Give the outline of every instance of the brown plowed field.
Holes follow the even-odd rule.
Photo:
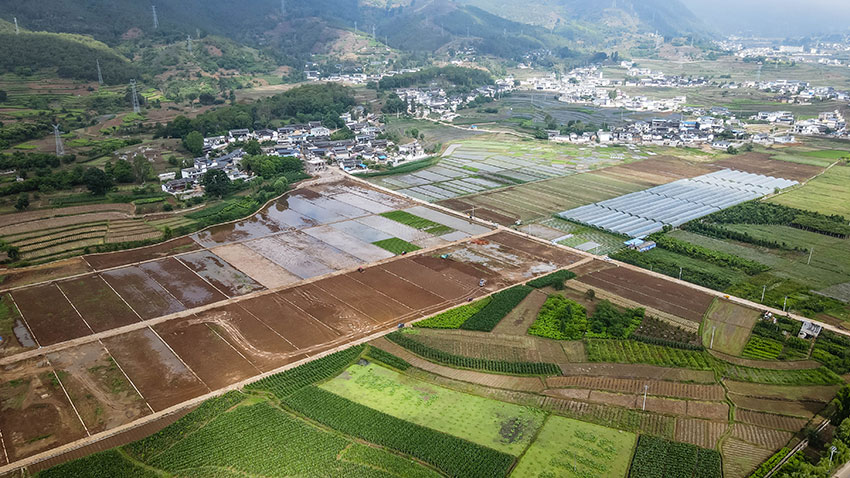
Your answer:
[[[357,273],[332,277],[313,283],[325,292],[346,304],[364,313],[380,324],[391,322],[413,313],[412,309],[382,294],[370,287],[366,286],[355,280]]]
[[[10,294],[3,294],[0,299],[7,304],[8,313],[4,320],[9,334],[3,336],[0,342],[0,357],[10,356],[22,352],[36,348],[37,345],[19,312],[12,302]]]
[[[700,419],[686,418],[680,418],[676,420],[675,441],[690,443],[705,448],[713,449],[717,442],[728,427],[728,423],[708,421]]]
[[[123,369],[155,411],[162,410],[176,404],[201,395],[210,391],[151,330],[147,328],[102,340],[105,346],[116,361]]]
[[[59,279],[89,272],[93,270],[80,256],[72,259],[21,269],[9,270],[1,271],[3,279],[0,289],[5,290],[37,283],[45,281]]]
[[[377,326],[377,322],[373,320],[362,312],[356,310],[329,295],[315,284],[310,284],[280,291],[277,295],[309,314],[316,319],[329,326],[343,335],[354,335],[366,332]]]
[[[414,310],[426,309],[445,302],[443,298],[417,285],[391,273],[380,267],[373,267],[351,276],[355,280],[383,293],[395,300]]]
[[[753,445],[735,438],[730,438],[724,441],[721,450],[723,457],[723,476],[726,478],[745,478],[763,462],[773,454],[775,450],[767,449]]]
[[[719,385],[705,385],[660,381],[587,376],[567,376],[565,377],[551,377],[546,379],[547,386],[553,388],[568,388],[572,387],[611,391],[615,392],[643,394],[645,385],[649,385],[648,394],[658,396],[713,401],[722,401],[724,397],[724,389]]]
[[[742,409],[737,409],[735,415],[735,419],[740,422],[755,425],[760,427],[795,432],[801,430],[809,421],[801,418],[796,418],[767,413],[758,412]]]
[[[195,316],[183,319],[175,320],[153,326],[155,330],[174,351],[211,389],[215,390],[243,380],[260,373],[259,369],[255,367],[238,352],[204,321]]]
[[[139,318],[121,298],[109,286],[99,275],[94,274],[61,282],[57,284],[94,332],[100,332],[138,322]]]
[[[595,363],[570,363],[560,365],[564,375],[577,375],[627,378],[664,380],[715,384],[715,377],[713,371],[699,371],[640,364],[617,364]]]
[[[714,299],[712,296],[695,290],[689,287],[681,285],[624,267],[618,267],[597,272],[583,276],[579,280],[588,285],[608,291],[626,298],[697,323],[701,322],[704,314]]]
[[[439,296],[445,300],[455,301],[465,296],[471,291],[478,287],[477,282],[471,281],[463,283],[458,282],[445,275],[419,264],[413,260],[407,259],[403,259],[386,263],[381,266],[384,270],[403,278],[420,286],[425,286],[428,291]]]
[[[179,260],[223,293],[231,297],[240,296],[262,289],[264,287],[245,274],[241,273],[221,258],[206,250],[205,250],[180,256]]]
[[[673,156],[657,156],[650,159],[624,164],[617,165],[590,173],[617,178],[632,182],[643,182],[648,187],[667,183],[677,180],[703,175],[718,170],[715,165],[703,163],[692,163]]]
[[[769,449],[778,449],[785,445],[790,440],[793,435],[792,433],[740,423],[734,425],[732,436],[743,441],[757,445]]]
[[[11,463],[18,460],[76,440],[86,436],[85,430],[58,382],[52,369],[44,358],[40,358],[16,363],[0,368],[0,433],[2,433],[6,452]]]
[[[534,290],[515,308],[503,319],[496,326],[492,332],[495,334],[503,334],[519,336],[525,336],[529,327],[534,323],[541,308],[547,299],[547,294],[539,290]]]
[[[513,362],[553,362],[564,361],[566,357],[557,342],[551,341],[539,340],[535,337],[503,335],[491,333],[484,333],[461,330],[441,330],[421,329],[415,337],[417,341],[432,347],[452,354],[470,357]],[[537,347],[543,343],[554,346],[560,353],[558,360],[543,360]],[[548,355],[553,355],[547,349]]]
[[[92,332],[55,284],[45,284],[14,291],[12,295],[23,317],[39,344],[45,346],[88,335]]]
[[[646,410],[656,413],[681,416],[687,416],[687,408],[688,402],[683,400],[647,396],[646,403]],[[631,407],[637,410],[641,410],[643,406],[643,398],[641,394],[640,396],[636,396],[635,406]]]
[[[556,398],[571,400],[577,400],[588,401],[590,394],[590,390],[584,389],[548,389],[543,392],[544,395]]]
[[[585,257],[571,253],[563,249],[550,246],[512,233],[504,232],[505,231],[488,236],[488,239],[531,255],[540,259],[550,261],[563,267],[579,261]]]
[[[204,323],[226,341],[257,368],[263,371],[273,370],[287,364],[304,358],[291,343],[244,309],[235,304],[231,304],[194,315],[194,321],[198,323]],[[298,334],[303,332],[296,331],[293,333]]]
[[[53,366],[62,378],[62,382],[88,430],[93,434],[125,424],[151,413],[142,397],[138,394],[126,377],[107,352],[98,342],[93,342],[48,355]]]
[[[743,382],[727,381],[725,383],[730,392],[748,396],[781,399],[811,401],[829,402],[836,394],[841,387],[837,385],[833,386],[788,386],[757,384]]]
[[[603,270],[618,267],[610,262],[597,259],[593,259],[593,260],[587,263],[571,268],[569,269],[575,274],[580,277],[584,275],[589,274]]]
[[[172,258],[142,264],[139,267],[162,286],[187,308],[191,309],[227,299],[224,295],[202,279],[180,262]]]
[[[821,411],[826,405],[822,402],[791,401],[789,400],[777,400],[751,397],[730,393],[727,395],[737,407],[758,411],[792,416],[809,419],[813,416]]]
[[[110,253],[96,254],[85,256],[85,260],[93,267],[97,270],[103,270],[121,266],[165,257],[186,252],[197,250],[201,248],[198,244],[189,237],[182,237],[154,245],[132,250]]]
[[[608,392],[593,390],[591,390],[588,399],[589,401],[608,405],[613,405],[628,408],[636,408],[642,405],[636,405],[637,396],[632,394],[619,394]]]
[[[740,155],[712,163],[719,167],[733,169],[758,174],[800,181],[804,181],[809,179],[822,172],[824,168],[811,165],[795,163],[789,161],[773,160],[770,155],[763,153],[756,153],[753,152]]]
[[[455,281],[463,285],[472,285],[472,287],[477,287],[480,278],[494,275],[492,272],[483,267],[456,261],[449,259],[444,259],[427,255],[420,255],[412,258],[412,261],[436,271]]]
[[[239,305],[273,330],[287,339],[292,344],[299,349],[303,349],[315,346],[319,344],[336,340],[341,336],[338,332],[274,294],[270,294],[247,300],[239,303]]]
[[[156,281],[137,266],[132,266],[101,273],[104,280],[111,285],[128,304],[145,320],[158,317],[185,310],[184,306]]]
[[[727,403],[719,402],[708,402],[691,400],[687,402],[687,415],[691,417],[722,421],[723,420],[728,420],[729,414],[729,406]]]

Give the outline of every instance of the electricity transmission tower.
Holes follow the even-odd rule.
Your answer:
[[[140,106],[137,94],[136,83],[135,79],[132,79],[131,82],[132,98],[133,108],[133,112],[137,114],[140,113]]]
[[[286,0],[281,0],[281,13],[284,18],[285,18],[286,14]]]
[[[100,64],[99,63],[99,59],[96,60],[97,69],[98,81],[99,85],[103,85],[103,83],[104,83]]]
[[[190,55],[193,53],[193,49],[192,40],[190,35],[187,35],[187,43],[188,51]]]
[[[154,29],[158,29],[159,25],[159,23],[155,5],[152,5],[152,7],[153,23]]]
[[[59,129],[59,124],[53,125],[54,131],[55,140],[56,156],[64,156],[65,152],[64,147],[61,136],[61,133]]]
[[[15,28],[15,32],[17,36],[19,33],[19,29],[18,22],[16,17],[13,17]]]

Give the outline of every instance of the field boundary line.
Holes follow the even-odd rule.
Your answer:
[[[36,343],[37,347],[36,351],[42,348],[41,344],[26,320],[23,312],[17,303],[13,295],[9,292],[9,296],[12,300],[12,302],[16,309],[17,309],[22,321],[27,328],[34,342]],[[10,356],[11,357],[28,353],[29,352],[33,352],[33,350]],[[2,365],[6,365],[8,363],[3,363]],[[36,356],[40,354],[36,354],[32,356]],[[13,363],[11,360],[9,363]]]
[[[122,301],[138,318],[140,323],[145,321],[138,312],[124,299],[122,295],[118,293],[110,283],[99,273],[97,273],[98,277],[117,295]],[[134,324],[129,324],[132,325]]]
[[[87,436],[91,437],[91,433],[83,420],[70,396],[56,371],[56,368],[53,364],[49,357],[45,355],[45,359],[48,363],[52,370],[55,378],[62,389],[69,403],[74,411],[85,431]]]
[[[90,436],[20,460],[0,467],[0,475],[26,467],[100,441],[191,407],[198,405],[207,400],[224,394],[231,391],[240,390],[248,385],[268,377],[297,367],[340,351],[378,339],[398,330],[396,325],[376,327],[369,335],[359,337],[322,351],[310,356],[256,376],[250,377],[241,381],[169,407],[120,426],[100,432]],[[492,292],[482,297],[492,295],[526,282],[525,280]],[[445,311],[440,311],[412,320],[411,324],[435,316]]]
[[[67,295],[62,289],[57,281],[56,287],[60,292],[78,316],[83,322],[93,335],[94,331],[90,325],[75,306]]]
[[[185,268],[191,272],[196,276],[215,290],[221,294],[228,300],[233,298],[233,297],[225,293],[217,287],[211,283],[205,278],[189,267],[182,261],[181,261],[179,257],[175,257],[175,260]]]
[[[133,381],[126,373],[123,368],[120,364],[114,357],[108,349],[108,347],[104,344],[102,340],[98,340],[100,344],[128,381],[142,400],[144,401],[151,413],[155,413],[152,407],[144,396],[137,387]]]
[[[157,337],[181,362],[193,375],[197,379],[201,382],[208,391],[211,391],[210,387],[206,384],[182,358],[172,348],[153,328],[154,327],[146,327],[153,332]]]

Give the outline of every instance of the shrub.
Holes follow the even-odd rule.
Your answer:
[[[582,305],[558,295],[550,295],[538,313],[537,318],[528,330],[528,334],[559,340],[579,340],[583,338],[587,329],[587,318],[585,309]]]
[[[495,294],[491,296],[491,301],[477,313],[471,317],[461,325],[460,329],[489,332],[533,290],[530,286],[520,285]]]
[[[476,314],[492,300],[489,296],[475,302],[455,308],[414,324],[415,327],[439,329],[458,329],[468,319]]]
[[[554,287],[557,290],[563,290],[565,282],[576,277],[576,274],[568,270],[561,270],[556,272],[555,272],[528,282],[527,285],[538,289],[550,286]]]

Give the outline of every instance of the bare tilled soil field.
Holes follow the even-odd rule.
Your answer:
[[[681,285],[624,267],[617,267],[596,272],[582,276],[578,280],[592,287],[601,289],[688,320],[699,323],[714,299],[712,296],[695,290],[687,286]]]
[[[758,174],[801,181],[807,180],[822,172],[824,168],[817,166],[772,159],[770,155],[763,153],[757,153],[751,152],[746,154],[740,155],[713,163],[715,165],[722,168],[726,168]]]
[[[790,417],[767,413],[758,412],[742,409],[737,409],[735,415],[736,421],[743,423],[759,426],[759,427],[794,432],[801,430],[809,421],[805,419]]]
[[[721,450],[723,457],[723,470],[724,476],[734,476],[739,477],[748,476],[761,463],[771,456],[775,450],[762,447],[746,442],[734,437],[730,437],[723,442]]]
[[[709,385],[680,383],[665,381],[642,380],[634,379],[622,379],[606,377],[570,376],[566,377],[553,377],[546,380],[547,386],[553,388],[584,388],[627,393],[643,393],[644,386],[648,385],[648,393],[655,396],[712,401],[722,401],[724,397],[724,389],[719,385]]]
[[[773,399],[753,397],[741,395],[734,393],[729,393],[727,397],[738,407],[751,410],[809,419],[816,414],[825,408],[826,404],[822,402],[810,401],[798,401],[779,399]]]
[[[688,382],[702,384],[712,384],[716,381],[714,372],[662,367],[642,364],[618,364],[596,363],[570,363],[560,365],[564,375],[582,375],[594,377],[611,377],[644,379],[667,380],[675,382]]]
[[[773,429],[765,428],[754,425],[739,423],[735,423],[732,436],[746,442],[770,449],[776,449],[780,448],[788,442],[793,435],[792,433]]]
[[[678,441],[689,443],[706,448],[714,448],[717,442],[726,430],[729,425],[725,422],[686,418],[680,418],[676,420],[675,439]]]

